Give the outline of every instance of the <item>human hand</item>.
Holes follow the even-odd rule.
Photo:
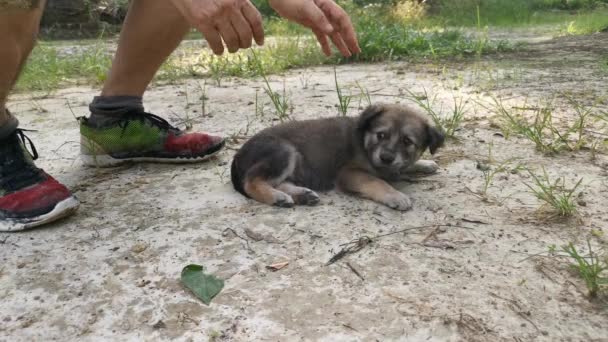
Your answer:
[[[348,57],[361,51],[359,47],[354,29],[348,14],[338,5],[332,0],[269,0],[270,6],[281,16],[289,20],[310,28],[316,36],[321,46],[323,51],[328,56],[332,55],[328,40],[328,36],[343,56]]]
[[[248,48],[252,46],[252,37],[258,45],[262,45],[264,41],[264,35],[261,16],[259,12],[252,4],[249,0],[171,0],[178,10],[192,26],[201,32],[215,54],[220,55],[224,52],[224,45],[222,39],[225,43],[229,52],[234,53],[240,48]]]

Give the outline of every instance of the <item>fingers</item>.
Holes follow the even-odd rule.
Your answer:
[[[352,23],[349,17],[343,9],[332,1],[330,0],[314,0],[321,10],[329,19],[332,24],[335,31],[332,36],[332,40],[336,46],[344,56],[349,56],[353,53],[357,53],[361,52]],[[349,53],[345,54],[344,47],[348,49]],[[339,37],[335,35],[337,33]]]
[[[202,25],[196,28],[203,34],[214,54],[218,55],[222,55],[224,51],[224,46],[220,35],[218,31],[213,26]]]
[[[231,25],[236,32],[239,42],[239,47],[245,49],[251,47],[252,43],[252,32],[251,27],[241,13],[231,15]]]
[[[240,44],[239,38],[237,34],[230,21],[225,20],[220,22],[219,22],[217,26],[221,36],[229,51],[231,53],[238,51]]]
[[[251,28],[253,35],[254,39],[258,45],[264,45],[264,32],[262,22],[262,18],[259,12],[251,3],[252,2],[247,1],[242,8],[241,11],[243,15],[249,24]]]
[[[304,18],[307,23],[310,23],[311,27],[309,27],[313,30],[319,31],[327,35],[333,32],[334,28],[322,10],[318,6],[312,5],[302,7],[301,17]]]
[[[352,56],[352,54],[348,47],[346,45],[340,33],[336,32],[330,35],[331,39],[334,44],[338,49],[343,56],[348,57]]]
[[[313,30],[314,33],[317,39],[321,46],[323,52],[326,56],[330,57],[331,55],[331,49],[326,35],[322,32],[315,30]]]

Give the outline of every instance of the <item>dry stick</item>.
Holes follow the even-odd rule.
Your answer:
[[[230,228],[226,228],[222,233],[222,235],[227,231],[228,231],[232,232],[235,236],[242,240],[246,242],[247,249],[251,252],[255,254],[255,253],[249,244],[249,240],[239,235],[234,229]]]
[[[344,257],[349,254],[353,254],[359,251],[368,245],[377,240],[384,237],[407,232],[413,230],[417,230],[431,228],[448,227],[452,227],[466,229],[474,229],[474,228],[456,225],[440,224],[436,224],[432,225],[422,226],[416,227],[412,227],[384,234],[377,235],[372,237],[367,236],[363,236],[346,243],[339,245],[344,247],[327,262],[324,266],[328,266],[338,261]]]
[[[346,262],[346,264],[350,269],[353,273],[354,273],[363,281],[365,281],[364,277],[348,262]]]
[[[515,300],[502,297],[494,293],[490,292],[489,294],[494,297],[506,301],[511,304],[509,307],[512,310],[525,320],[532,324],[537,331],[541,331],[540,330],[536,324],[531,320],[523,310],[517,301]]]

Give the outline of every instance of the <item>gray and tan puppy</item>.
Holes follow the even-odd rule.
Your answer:
[[[396,180],[411,172],[434,173],[438,168],[434,162],[418,160],[428,147],[432,155],[444,143],[444,137],[424,116],[411,108],[397,105],[378,104],[366,108],[358,118],[343,117],[291,122],[265,129],[246,142],[234,157],[231,170],[232,181],[236,190],[246,196],[270,205],[290,207],[295,204],[312,205],[319,203],[319,196],[312,190],[323,191],[337,187],[343,191],[360,195],[398,210],[409,210],[412,205],[410,198],[387,183]]]

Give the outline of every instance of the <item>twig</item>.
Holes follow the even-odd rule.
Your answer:
[[[465,222],[470,223],[482,224],[486,225],[489,224],[489,223],[478,220],[469,219],[465,218],[460,219]]]
[[[330,265],[338,261],[346,256],[346,255],[355,253],[359,251],[372,242],[372,238],[365,236],[361,237],[361,238],[353,240],[340,246],[345,246],[326,263],[326,266]]]
[[[412,227],[384,234],[380,234],[372,237],[367,236],[363,236],[346,243],[339,245],[343,248],[328,261],[325,265],[327,266],[332,264],[338,261],[343,258],[347,255],[356,253],[368,245],[377,240],[381,238],[414,230],[418,230],[430,228],[450,227],[454,228],[469,229],[473,230],[474,228],[465,226],[446,224],[435,224],[424,226]]]
[[[346,262],[346,264],[350,269],[353,273],[354,273],[363,281],[365,281],[364,277],[348,262]]]
[[[529,311],[528,312],[524,312],[524,311],[517,301],[516,301],[512,299],[505,298],[494,293],[490,292],[489,294],[494,297],[506,301],[512,305],[508,305],[510,309],[514,311],[516,313],[522,318],[534,326],[534,327],[537,331],[541,331],[540,330],[536,324],[528,317]]]
[[[227,228],[222,232],[222,236],[223,235],[228,231],[232,232],[235,236],[244,241],[245,241],[247,249],[251,252],[255,254],[255,253],[249,244],[249,240],[239,235],[236,231],[231,228]]]

